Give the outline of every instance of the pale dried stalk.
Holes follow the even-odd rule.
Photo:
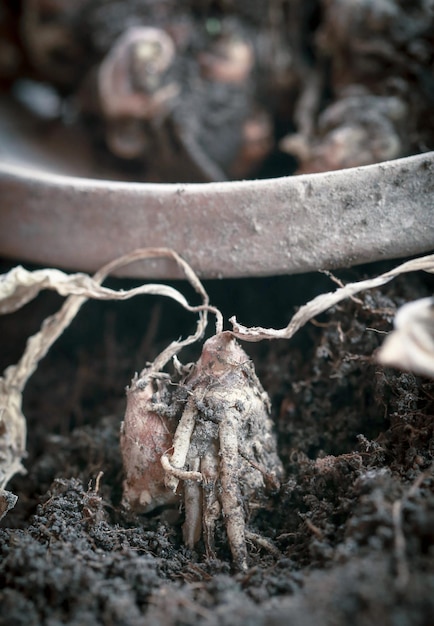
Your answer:
[[[217,316],[217,326],[221,327],[221,314],[210,306],[208,296],[199,279],[187,263],[171,250],[158,248],[137,250],[106,265],[92,277],[81,273],[69,275],[55,269],[46,269],[30,272],[19,266],[0,277],[0,313],[13,312],[31,300],[43,289],[51,289],[68,298],[59,311],[45,320],[39,332],[29,338],[23,356],[17,364],[7,368],[0,380],[0,518],[16,503],[16,497],[3,489],[15,474],[25,472],[22,461],[26,453],[26,420],[22,410],[22,394],[27,381],[36,369],[39,362],[46,354],[51,346],[71,322],[84,302],[89,298],[104,300],[125,300],[143,294],[151,294],[169,297],[189,311],[199,313],[196,331],[184,340],[172,342],[157,358],[149,369],[156,373],[184,346],[197,340],[203,335],[207,324],[207,312],[211,309]],[[117,291],[103,287],[99,284],[112,272],[122,266],[148,258],[169,258],[176,262],[202,300],[202,305],[191,306],[180,292],[166,285],[150,284],[124,291]]]
[[[233,328],[233,332],[236,337],[245,341],[255,342],[267,339],[289,339],[310,320],[345,299],[353,296],[362,291],[382,286],[401,274],[422,270],[434,274],[434,255],[428,255],[404,263],[392,270],[377,277],[345,285],[335,291],[319,295],[306,304],[300,307],[284,329],[275,329],[259,327],[246,327],[238,323],[235,317],[230,318]]]

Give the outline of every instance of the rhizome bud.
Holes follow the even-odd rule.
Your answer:
[[[166,488],[164,483],[165,473],[160,461],[162,455],[171,448],[173,435],[176,427],[174,420],[169,418],[167,414],[163,415],[161,408],[167,395],[165,387],[166,380],[145,376],[140,378],[136,377],[127,390],[127,405],[124,421],[121,427],[120,443],[125,475],[123,486],[123,505],[128,509],[139,512],[148,512],[158,506],[176,501],[176,496]]]

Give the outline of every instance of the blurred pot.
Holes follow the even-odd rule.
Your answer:
[[[92,272],[111,259],[139,247],[169,247],[181,254],[203,278],[242,277],[298,273],[321,269],[329,269],[384,259],[408,256],[434,249],[434,152],[363,167],[324,173],[264,180],[198,184],[158,184],[123,182],[110,179],[115,173],[96,169],[88,149],[75,130],[64,129],[47,136],[33,118],[21,112],[7,100],[0,104],[0,254],[5,257],[38,264]],[[125,268],[124,275],[167,279],[178,277],[177,270],[166,260]]]

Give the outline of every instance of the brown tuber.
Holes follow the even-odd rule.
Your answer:
[[[121,430],[121,447],[126,475],[123,487],[123,503],[126,508],[147,512],[158,506],[174,501],[174,495],[166,490],[164,483],[165,472],[160,462],[161,456],[172,446],[173,428],[169,428],[168,420],[159,415],[155,407],[156,380],[152,378],[147,379],[133,380],[131,387],[127,389],[127,406],[124,420]]]
[[[138,510],[149,510],[155,506],[169,502],[175,497],[182,500],[185,508],[184,541],[190,549],[203,537],[207,556],[211,559],[215,555],[214,538],[216,522],[223,516],[230,547],[235,565],[242,570],[247,568],[246,538],[259,539],[246,530],[246,523],[255,510],[266,505],[267,497],[278,488],[283,470],[276,449],[269,412],[269,400],[256,375],[251,361],[230,332],[219,332],[204,344],[201,357],[188,375],[173,388],[170,406],[167,400],[167,389],[157,397],[152,394],[152,382],[148,380],[140,391],[138,381],[134,382],[127,396],[128,404],[122,431],[121,443],[126,479],[124,485],[124,503]],[[175,430],[171,415],[182,412]],[[260,538],[261,546],[268,543]]]

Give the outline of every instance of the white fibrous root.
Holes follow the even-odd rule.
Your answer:
[[[169,410],[163,423],[162,403],[154,395],[154,406],[147,393],[143,397],[143,404],[139,407],[130,391],[122,438],[127,479],[124,485],[124,501],[130,506],[147,510],[164,502],[170,502],[175,495],[182,499],[185,510],[183,534],[185,544],[192,549],[202,537],[208,559],[215,556],[215,525],[223,518],[229,544],[236,567],[243,570],[247,568],[246,526],[254,511],[265,506],[269,495],[278,489],[283,473],[282,465],[278,456],[269,413],[269,400],[256,375],[252,363],[231,332],[219,332],[205,343],[201,356],[187,377],[176,386],[172,396],[172,412],[182,412],[175,428]],[[137,448],[131,453],[131,440]],[[170,431],[174,435],[168,446]],[[168,448],[161,454],[164,444]]]

